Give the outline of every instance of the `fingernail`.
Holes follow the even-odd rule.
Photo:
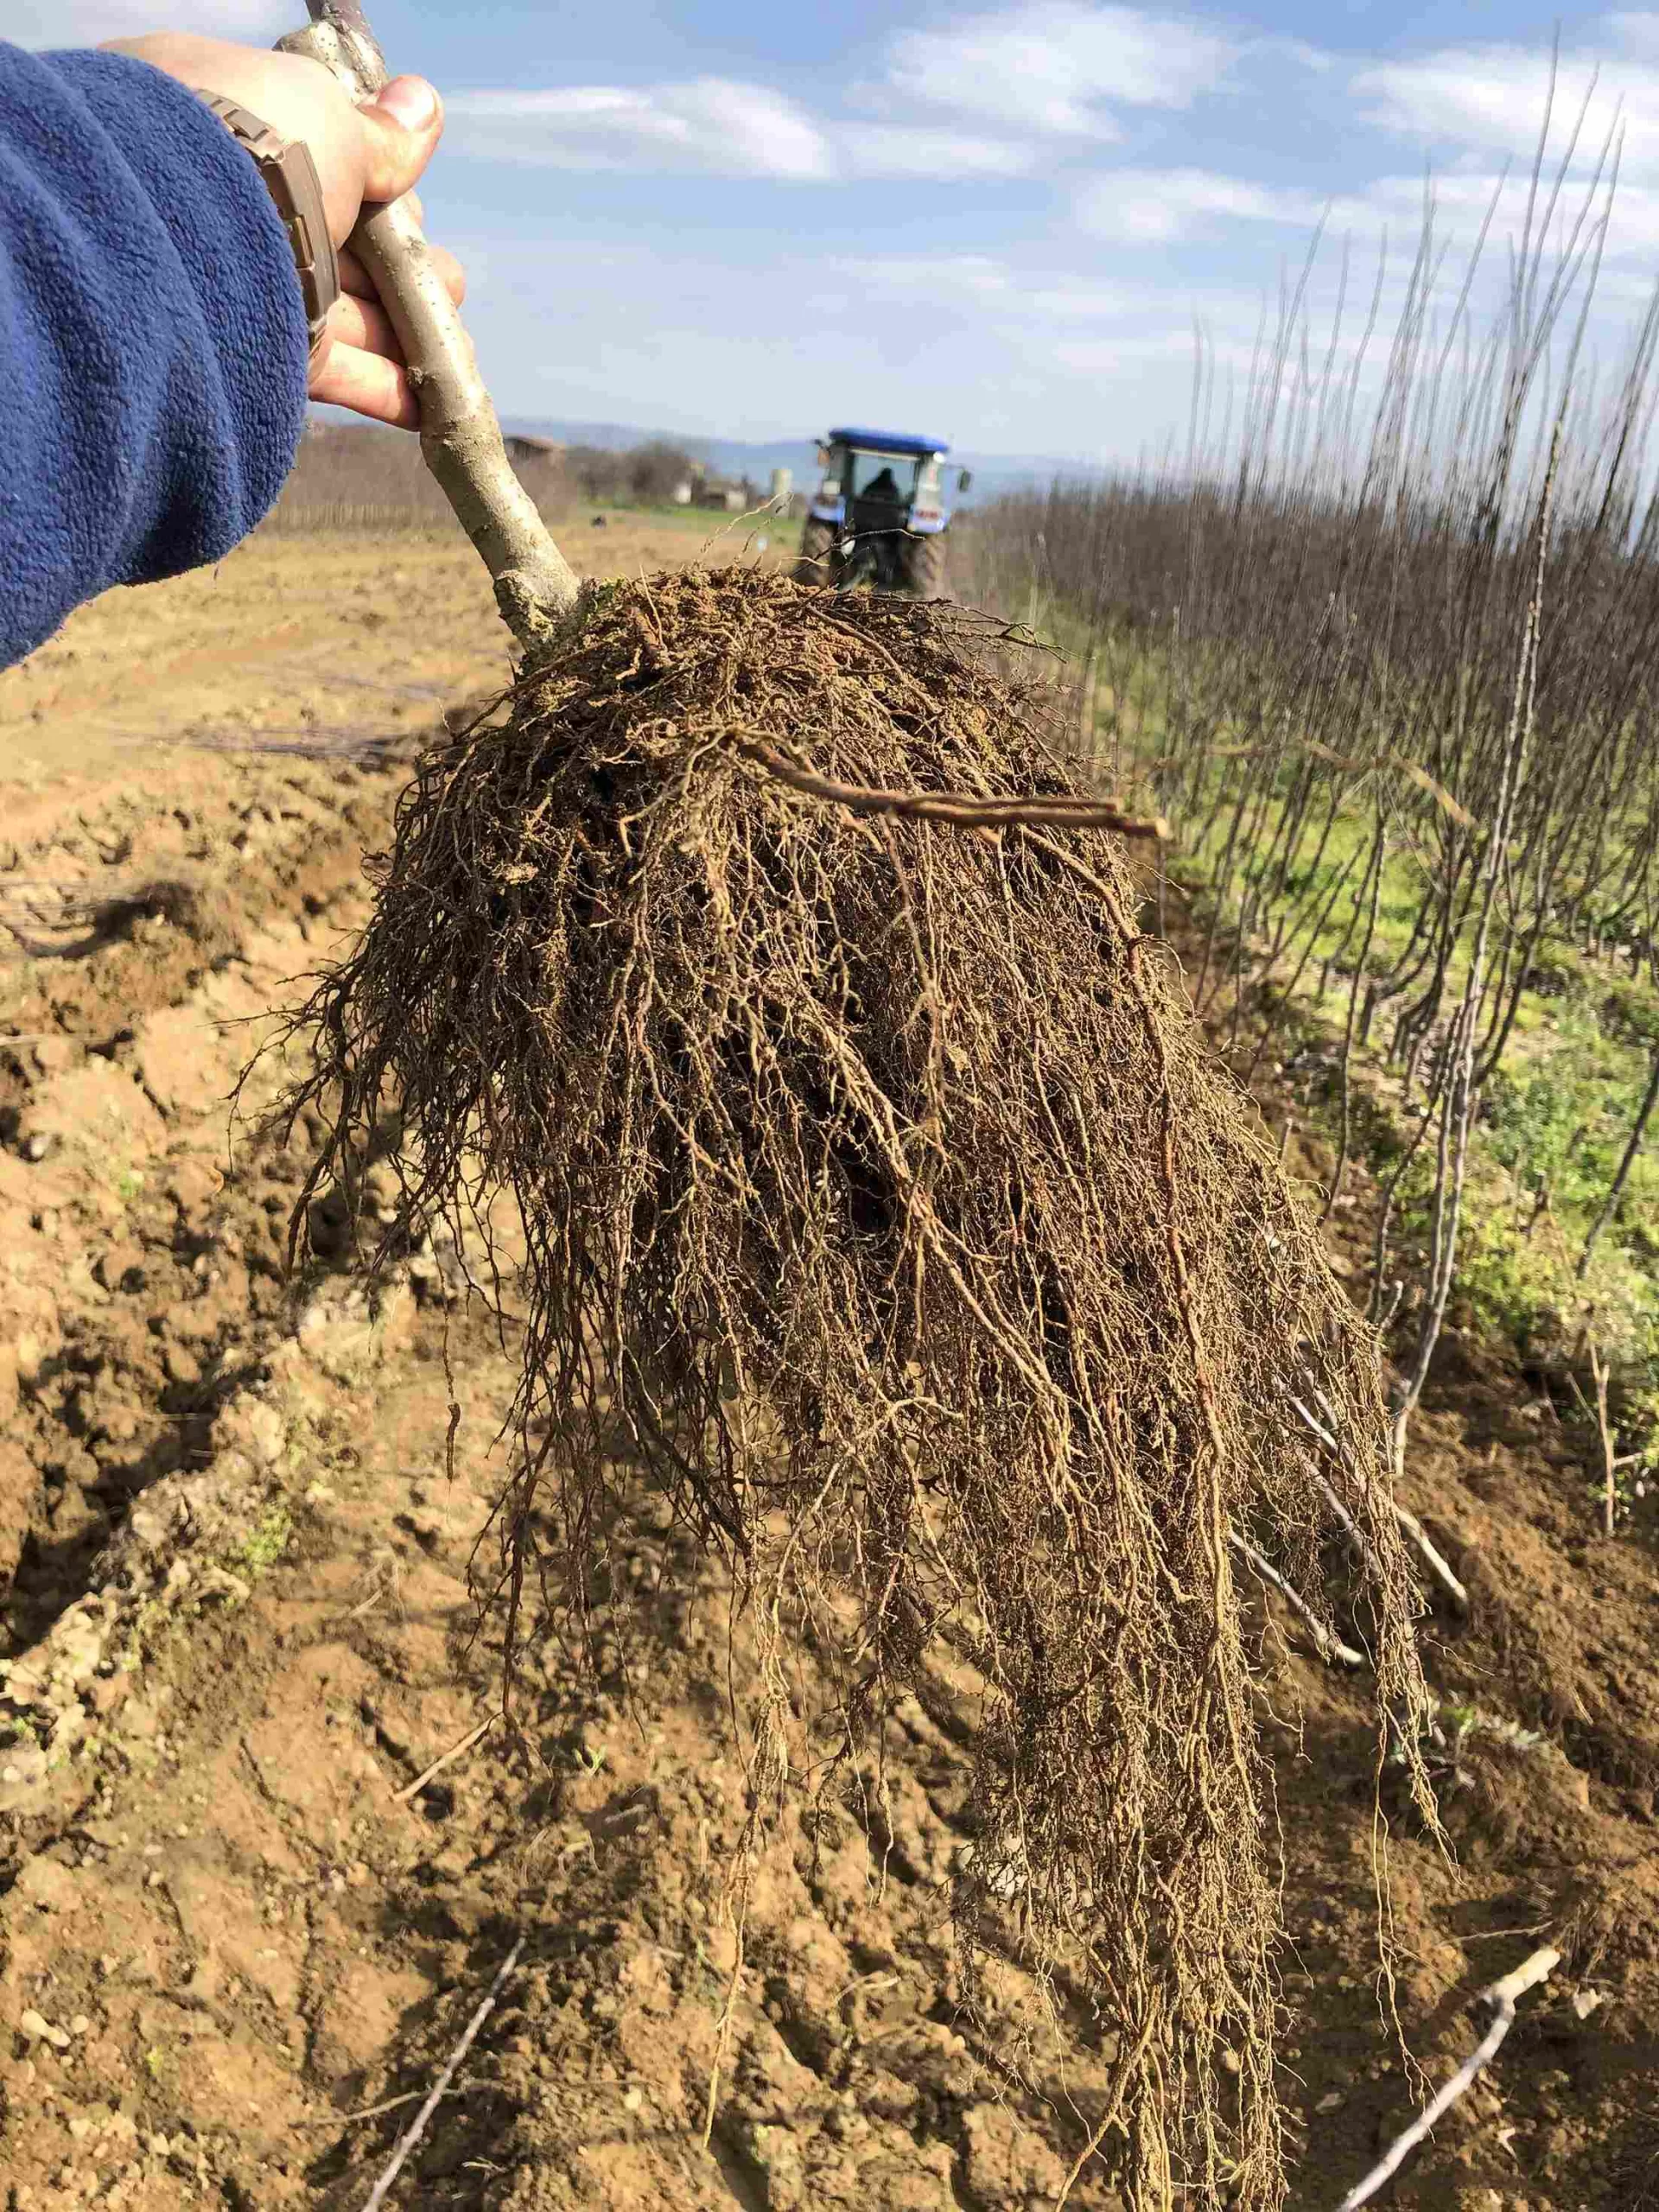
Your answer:
[[[434,87],[422,77],[404,74],[391,80],[382,90],[375,103],[410,132],[419,133],[429,129],[439,114],[439,98]]]

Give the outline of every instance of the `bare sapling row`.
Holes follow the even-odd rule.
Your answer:
[[[1389,338],[1381,303],[1400,271],[1385,259],[1361,296],[1343,254],[1329,331],[1317,333],[1304,282],[1288,294],[1237,407],[1201,353],[1186,452],[1118,480],[1003,501],[979,526],[981,582],[1000,604],[1043,621],[1077,651],[1086,711],[1077,742],[1094,771],[1128,802],[1170,819],[1177,839],[1164,864],[1194,904],[1190,986],[1252,1077],[1268,1055],[1324,1071],[1333,1153],[1325,1210],[1344,1205],[1362,1142],[1381,1173],[1368,1310],[1391,1323],[1400,1364],[1393,1405],[1396,1457],[1435,1357],[1466,1249],[1471,1173],[1491,1207],[1497,1167],[1522,1183],[1510,1298],[1557,1309],[1564,1348],[1590,1323],[1633,1392],[1659,1385],[1648,1319],[1659,1302],[1640,1220],[1659,1083],[1659,523],[1651,470],[1659,298],[1627,335],[1611,375],[1588,339],[1612,179],[1571,188],[1567,160],[1548,175],[1541,140],[1504,289],[1491,303],[1485,230],[1459,263],[1429,211]],[[1542,1056],[1552,1025],[1570,1017],[1626,1052],[1618,1085],[1585,1076],[1580,1127],[1533,1128],[1572,1075]],[[1149,893],[1168,911],[1164,873]]]

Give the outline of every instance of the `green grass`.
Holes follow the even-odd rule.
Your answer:
[[[1650,1073],[1654,1040],[1659,1038],[1659,990],[1560,944],[1545,947],[1547,988],[1525,992],[1501,1065],[1489,1082],[1473,1140],[1454,1303],[1455,1317],[1506,1340],[1523,1357],[1553,1365],[1582,1358],[1588,1337],[1615,1363],[1624,1433],[1659,1465],[1659,1144],[1651,1141],[1632,1167],[1618,1211],[1602,1232],[1584,1281],[1575,1273],[1583,1246],[1618,1167]],[[1098,683],[1092,704],[1096,770],[1116,783],[1127,804],[1145,805],[1152,792],[1135,766],[1166,750],[1168,667],[1155,646],[1124,652],[1119,639],[1110,660],[1120,688]],[[1345,892],[1313,941],[1290,1003],[1281,1007],[1282,1058],[1301,1043],[1324,1072],[1305,1087],[1304,1109],[1332,1141],[1338,1128],[1339,1086],[1332,1065],[1348,1016],[1348,976],[1335,970],[1321,992],[1322,966],[1338,952],[1352,910]],[[1399,1002],[1379,1012],[1372,1038],[1353,1055],[1357,1155],[1378,1173],[1398,1162],[1413,1115],[1384,1057]],[[1374,828],[1370,805],[1362,799],[1332,825],[1320,857],[1290,872],[1283,895],[1306,901],[1309,918],[1351,864],[1357,886]],[[1386,855],[1370,969],[1388,969],[1407,946],[1422,899],[1422,868],[1403,838]],[[1207,837],[1179,842],[1168,862],[1172,879],[1189,892],[1194,919],[1207,928],[1229,834],[1230,806],[1224,804]],[[1425,1145],[1404,1185],[1395,1249],[1408,1268],[1425,1239],[1433,1151]],[[1045,633],[1077,664],[1088,645],[1083,626],[1034,607]],[[1209,795],[1231,799],[1255,765],[1216,761]],[[1268,980],[1275,1000],[1289,988],[1308,939],[1303,928]],[[1249,980],[1256,982],[1277,915],[1271,909],[1253,919]],[[1237,906],[1221,912],[1217,958],[1229,961]],[[1449,1007],[1466,980],[1466,954],[1454,960],[1446,986]],[[1267,810],[1288,804],[1293,754]],[[1255,890],[1266,864],[1240,880]]]
[[[284,1555],[293,1535],[292,1517],[286,1505],[279,1501],[270,1507],[257,1525],[226,1554],[226,1564],[254,1580],[269,1571]]]
[[[664,521],[683,528],[689,532],[707,535],[734,524],[780,534],[791,531],[798,534],[800,524],[785,518],[759,515],[747,509],[734,515],[720,511],[684,506],[676,503],[616,505],[601,501],[580,504],[575,512],[606,516],[607,519]]]

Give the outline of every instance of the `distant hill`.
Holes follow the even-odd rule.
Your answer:
[[[809,488],[817,474],[816,437],[767,442],[691,435],[624,424],[513,416],[503,422],[508,431],[621,452],[656,440],[673,445],[724,476],[748,478],[763,487],[775,467],[791,469],[798,490]],[[1050,482],[1058,476],[1071,480],[1104,474],[1098,466],[1039,455],[983,455],[952,449],[951,461],[974,471],[976,497]]]
[[[713,473],[734,478],[747,477],[763,488],[775,467],[791,469],[798,490],[810,489],[817,476],[816,436],[772,442],[751,442],[667,431],[639,425],[557,418],[512,416],[503,418],[507,432],[621,452],[658,440],[707,463]],[[1073,482],[1103,476],[1107,472],[1101,464],[1046,455],[982,454],[963,448],[951,452],[952,463],[972,469],[976,500],[1012,490],[1046,485],[1058,477]],[[358,424],[360,419],[334,407],[313,407],[313,419],[341,427]]]

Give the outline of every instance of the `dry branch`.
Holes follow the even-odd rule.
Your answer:
[[[1468,1611],[1468,1592],[1414,1515],[1395,1498],[1392,1507],[1400,1529],[1440,1586],[1459,1612]],[[1346,1468],[1348,1460],[1336,1436],[1296,1397],[1289,1395],[1286,1402],[1313,1433]],[[1348,1532],[1356,1542],[1360,1541],[1358,1531],[1352,1527],[1346,1510],[1327,1484],[1323,1485],[1330,1503],[1348,1527]]]
[[[495,1724],[499,1715],[492,1713],[436,1758],[413,1781],[394,1794],[393,1803],[410,1802],[435,1777],[481,1739]]]
[[[1235,1547],[1260,1578],[1276,1589],[1306,1625],[1321,1657],[1330,1663],[1338,1663],[1354,1669],[1363,1669],[1368,1663],[1363,1654],[1342,1642],[1325,1625],[1291,1584],[1254,1546],[1235,1532],[1231,1539]]]
[[[994,829],[1044,824],[1065,827],[1104,829],[1135,839],[1167,840],[1170,826],[1162,817],[1143,818],[1128,815],[1116,800],[1101,800],[1084,793],[1063,791],[1043,797],[988,798],[969,792],[878,789],[839,782],[815,772],[758,737],[736,732],[733,740],[735,751],[797,791],[863,816],[886,816],[938,823],[958,827]]]
[[[363,2212],[378,2212],[409,2156],[418,2145],[429,2121],[518,1961],[525,1941],[522,1936],[517,1938],[486,1992],[469,2019],[461,2037],[365,2202]]]
[[[1466,2092],[1497,2051],[1515,2021],[1517,1999],[1546,1979],[1560,1960],[1560,1952],[1545,1945],[1534,1952],[1515,1970],[1480,1992],[1473,2002],[1477,2008],[1491,2010],[1493,2018],[1478,2045],[1414,2121],[1395,2139],[1383,2157],[1343,2199],[1336,2212],[1358,2212],[1391,2178],[1412,2151],[1426,2137],[1448,2108]]]

